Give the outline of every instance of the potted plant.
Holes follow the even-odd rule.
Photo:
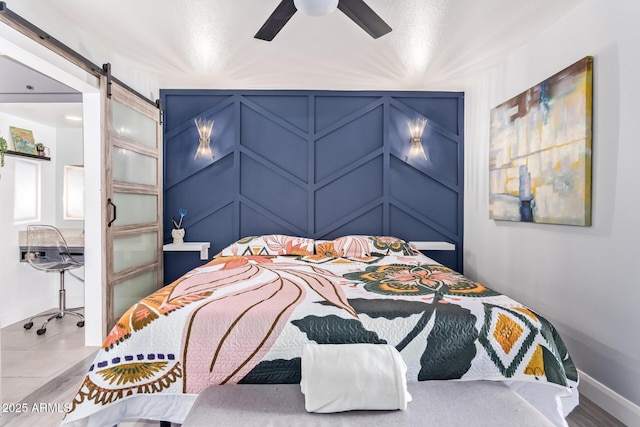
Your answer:
[[[4,167],[4,158],[5,154],[8,150],[8,145],[6,139],[1,136],[0,137],[0,167]]]
[[[39,156],[45,156],[45,147],[43,143],[37,143],[36,145],[36,149]]]

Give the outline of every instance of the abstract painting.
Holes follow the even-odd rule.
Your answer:
[[[24,129],[14,127],[10,127],[10,134],[14,145],[15,151],[30,154],[37,154],[37,151],[32,131]]]
[[[489,215],[491,219],[525,222],[586,226],[591,226],[592,77],[593,57],[588,56],[524,92],[492,109],[490,116],[489,171]]]

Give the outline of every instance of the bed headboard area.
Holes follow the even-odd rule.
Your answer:
[[[244,90],[176,90],[161,90],[164,133],[164,242],[171,242],[172,217],[178,219],[178,209],[188,209],[182,224],[186,230],[185,241],[211,242],[211,256],[238,239],[249,235],[284,234],[326,239],[348,234],[391,235],[410,241],[445,241],[455,244],[457,250],[427,252],[428,256],[458,271],[462,269],[463,205],[463,129],[464,95],[457,92],[268,91]],[[165,284],[203,262],[191,253],[165,252]],[[200,136],[193,121],[198,117],[215,120],[210,142],[213,160],[194,159]],[[427,158],[409,155],[412,143],[408,123],[414,118],[427,118],[427,123],[421,140]]]

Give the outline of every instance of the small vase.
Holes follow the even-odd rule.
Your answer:
[[[177,229],[172,229],[171,234],[173,238],[173,243],[176,244],[183,244],[184,242],[185,230],[184,228],[181,228]]]

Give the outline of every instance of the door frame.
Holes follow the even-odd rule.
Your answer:
[[[102,112],[100,92],[97,78],[93,78],[91,74],[51,51],[40,43],[21,33],[5,24],[0,22],[0,50],[9,57],[82,93],[83,115],[84,172],[85,192],[85,282],[84,289],[85,311],[85,346],[100,346],[103,340],[102,309],[103,302],[102,287],[104,265],[102,253],[104,237],[101,231],[102,208],[101,197],[101,170],[103,162],[101,150],[101,120]]]
[[[106,319],[107,271],[105,251],[106,231],[103,226],[105,214],[103,200],[105,137],[103,130],[105,119],[105,106],[104,100],[110,90],[99,82],[106,75],[111,80],[141,99],[155,105],[155,103],[111,75],[111,66],[107,64],[101,68],[80,54],[7,8],[5,1],[0,1],[0,52],[82,93],[83,103],[83,117],[85,204],[85,346],[100,346],[106,336]]]

